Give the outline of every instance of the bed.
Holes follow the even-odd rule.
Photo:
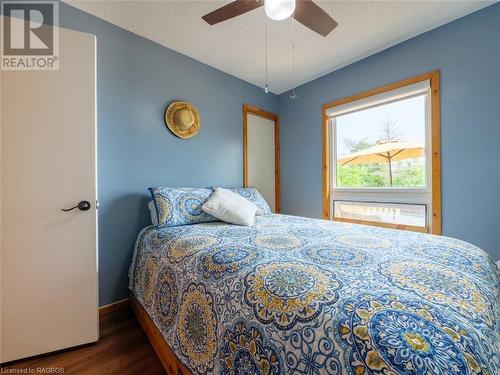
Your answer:
[[[215,222],[163,228],[147,227],[138,236],[130,269],[130,289],[141,323],[156,332],[155,349],[162,347],[168,352],[168,359],[162,359],[166,368],[184,374],[499,374],[500,310],[500,277],[495,265],[485,252],[463,241],[445,237],[292,216],[270,214],[257,217],[254,227],[244,227]]]

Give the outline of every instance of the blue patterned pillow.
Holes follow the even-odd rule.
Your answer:
[[[230,190],[237,193],[248,200],[255,204],[258,208],[257,215],[264,215],[272,213],[270,207],[258,190],[254,187],[247,187],[245,188],[234,188]]]
[[[158,227],[168,227],[216,221],[216,218],[202,211],[202,206],[214,191],[210,188],[181,188],[159,187],[153,187],[149,189],[152,195],[158,218]]]

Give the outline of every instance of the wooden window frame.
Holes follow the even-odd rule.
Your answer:
[[[274,122],[274,142],[275,172],[275,213],[281,213],[280,164],[280,144],[279,140],[280,132],[280,123],[279,116],[273,113],[264,110],[252,105],[247,104],[243,104],[243,179],[243,186],[248,188],[248,140],[247,131],[248,127],[247,123],[248,115],[250,114],[270,120]]]
[[[435,70],[403,80],[365,91],[342,99],[330,101],[322,106],[322,172],[323,212],[323,218],[327,219],[331,219],[330,204],[330,193],[331,189],[330,182],[330,147],[329,140],[330,138],[327,111],[332,108],[362,99],[381,94],[390,91],[421,82],[426,81],[430,81],[431,124],[432,172],[431,170],[432,192],[432,221],[428,231],[433,234],[441,234],[442,221],[441,202],[441,147],[440,114],[440,70]],[[420,231],[425,228],[389,223],[376,223],[368,221],[334,218],[332,220],[351,222],[397,229]]]

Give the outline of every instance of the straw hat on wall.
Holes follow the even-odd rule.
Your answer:
[[[187,139],[192,137],[198,133],[200,126],[200,118],[198,110],[191,104],[187,102],[182,102],[180,101],[171,103],[167,108],[165,112],[165,122],[168,128],[178,137],[183,139]]]

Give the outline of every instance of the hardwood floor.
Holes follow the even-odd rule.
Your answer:
[[[100,315],[100,339],[97,343],[55,353],[14,362],[2,367],[2,373],[17,373],[5,371],[9,369],[35,369],[35,373],[50,373],[44,370],[51,368],[64,368],[64,374],[88,374],[92,375],[113,374],[146,374],[151,375],[166,374],[162,366],[129,306]]]

